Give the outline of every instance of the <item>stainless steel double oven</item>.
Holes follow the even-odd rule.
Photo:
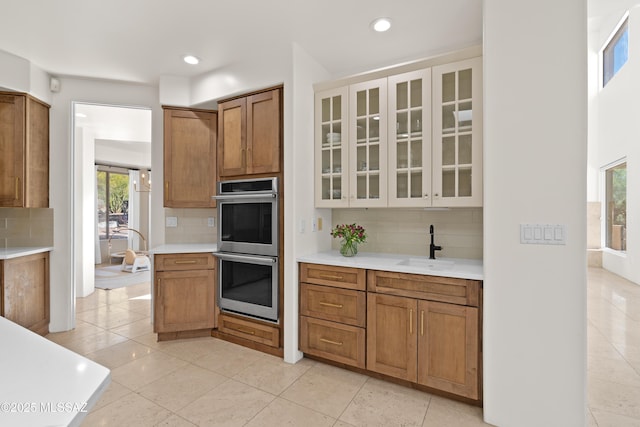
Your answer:
[[[221,310],[249,316],[274,322],[278,321],[278,290],[279,252],[278,177],[247,180],[219,181],[216,195],[218,218],[218,250],[215,254],[218,258],[218,304]]]

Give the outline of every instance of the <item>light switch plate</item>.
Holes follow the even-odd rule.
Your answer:
[[[520,240],[521,244],[532,244],[555,245],[566,245],[566,225],[562,224],[520,224]]]
[[[208,217],[207,223],[208,227],[215,227],[215,217]]]

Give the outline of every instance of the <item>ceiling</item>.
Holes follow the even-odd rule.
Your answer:
[[[5,18],[0,26],[0,50],[25,58],[35,65],[56,76],[76,76],[155,84],[162,75],[191,77],[260,55],[290,51],[292,43],[296,43],[334,75],[355,73],[478,44],[482,41],[481,0],[404,0],[396,3],[386,0],[329,0],[315,1],[293,0],[120,0],[98,1],[76,0],[47,1],[41,0],[0,0],[0,6]],[[387,33],[374,33],[369,26],[376,17],[390,17],[394,26]],[[184,54],[194,54],[202,60],[198,66],[190,66],[181,61]]]

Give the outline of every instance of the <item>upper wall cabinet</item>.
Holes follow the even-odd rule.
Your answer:
[[[481,58],[475,58],[433,68],[433,118],[432,122],[433,130],[433,206],[455,207],[460,206],[482,206],[482,81]]]
[[[40,208],[49,206],[49,106],[27,95],[1,92],[0,100],[0,207],[17,207]]]
[[[247,96],[226,101],[219,103],[218,165],[218,175],[223,178],[259,174],[275,174],[281,172],[281,141],[282,137],[281,100],[282,92],[281,88],[277,88]]]
[[[215,201],[211,197],[215,192],[216,170],[216,142],[217,116],[215,111],[185,109],[181,108],[164,107],[164,206],[174,208],[200,208],[215,207]]]
[[[315,200],[316,207],[433,207],[482,206],[482,119],[481,115],[482,93],[481,57],[462,61],[392,76],[316,93],[315,106],[315,165],[316,169]]]

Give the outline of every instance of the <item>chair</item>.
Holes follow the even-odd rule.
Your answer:
[[[124,256],[121,270],[128,272],[135,273],[138,271],[150,270],[150,261],[147,255],[138,255],[131,249],[127,249]]]

